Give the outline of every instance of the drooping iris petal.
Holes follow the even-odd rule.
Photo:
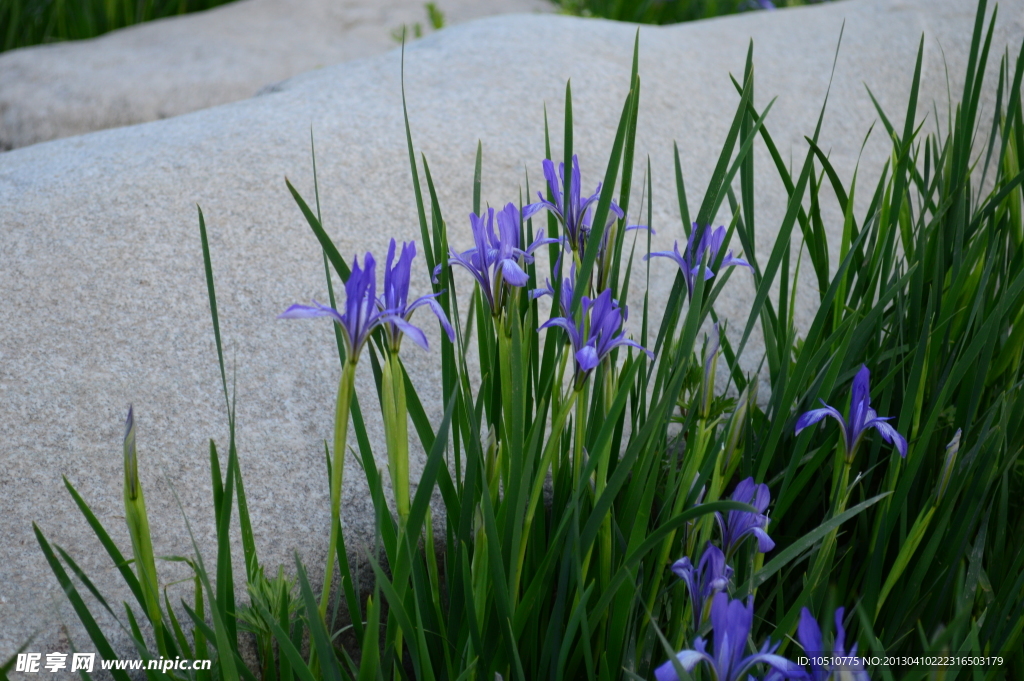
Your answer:
[[[375,268],[376,264],[371,254],[366,252],[363,266],[360,267],[358,258],[354,258],[351,274],[345,284],[346,299],[343,313],[331,307],[321,304],[314,300],[311,306],[293,305],[278,317],[288,319],[318,317],[329,317],[340,326],[350,362],[355,363],[358,359],[361,350],[370,334],[376,327],[389,322],[393,323],[402,320],[392,309],[379,309],[375,294],[376,273]]]
[[[520,247],[520,227],[522,220],[539,210],[535,205],[527,206],[521,214],[515,204],[509,202],[499,213],[490,207],[484,217],[473,213],[469,215],[475,247],[459,253],[450,247],[448,264],[462,266],[476,279],[493,315],[498,313],[505,284],[521,288],[528,283],[528,277],[521,264],[533,262],[532,252],[545,243],[558,243],[559,239],[545,239],[543,230],[539,231],[536,240],[525,249]],[[435,282],[440,272],[440,265],[434,271]],[[496,216],[499,230],[495,232],[495,220]]]
[[[851,391],[851,401],[848,417],[844,419],[839,411],[820,400],[824,408],[811,410],[800,415],[796,421],[795,433],[799,434],[803,429],[817,423],[827,416],[834,418],[840,425],[845,454],[848,460],[852,461],[861,440],[870,428],[878,430],[884,440],[895,447],[902,457],[906,457],[908,449],[908,442],[897,430],[886,422],[894,417],[878,417],[870,403],[870,370],[863,364],[853,380]]]
[[[626,346],[637,348],[653,359],[653,353],[626,337],[624,333],[619,333],[628,311],[611,298],[611,289],[607,289],[594,300],[583,295],[579,314],[579,321],[566,317],[553,318],[541,325],[538,330],[554,326],[558,326],[565,329],[569,335],[576,363],[576,377],[575,382],[577,389],[581,388],[587,377],[615,347]],[[567,285],[571,288],[572,284],[567,280],[563,287],[563,297]]]
[[[671,569],[686,585],[690,596],[694,631],[698,630],[704,621],[706,606],[715,594],[726,589],[733,573],[733,569],[727,565],[725,554],[711,542],[707,542],[704,553],[695,568],[688,557],[684,557],[673,564]]]
[[[740,600],[732,600],[722,591],[714,596],[711,608],[712,635],[713,639],[712,653],[708,654],[705,641],[699,637],[694,640],[693,648],[681,651],[674,657],[688,673],[701,663],[710,667],[711,676],[718,681],[744,681],[757,664],[766,664],[784,678],[798,678],[807,676],[799,666],[783,657],[774,654],[779,645],[766,641],[759,651],[748,655],[744,654],[753,621],[753,595],[745,603]],[[679,678],[670,659],[655,670],[655,676],[658,681],[671,681]]]
[[[415,242],[403,243],[401,252],[396,263],[394,258],[397,245],[395,239],[391,239],[385,266],[383,295],[375,302],[379,311],[389,313],[396,318],[387,323],[386,329],[392,351],[398,351],[404,335],[408,335],[425,350],[429,347],[423,331],[409,322],[415,309],[425,305],[434,313],[450,341],[454,342],[454,332],[442,307],[434,300],[440,293],[421,296],[412,303],[408,303],[412,263],[416,253]]]
[[[643,258],[646,260],[651,257],[667,257],[675,261],[681,270],[687,287],[688,297],[692,298],[696,280],[700,270],[702,260],[707,256],[703,275],[704,281],[714,277],[716,273],[711,270],[723,245],[726,231],[723,225],[713,230],[709,226],[701,227],[694,223],[685,248],[685,254],[680,253],[677,240],[674,244],[673,251],[653,252]],[[730,250],[723,258],[720,267],[739,266],[751,267],[747,261],[733,256]]]
[[[844,681],[870,681],[870,678],[857,658],[857,647],[856,643],[848,652],[845,647],[845,629],[843,625],[844,607],[837,608],[834,614],[835,632],[834,644],[831,653],[825,648],[820,627],[808,608],[803,607],[797,633],[797,637],[811,663],[809,678],[813,681],[828,681],[832,679],[840,679]],[[831,659],[834,665],[822,665],[817,663]],[[842,665],[836,661],[841,659]]]
[[[527,209],[531,209],[531,214],[542,209],[550,211],[563,226],[571,250],[581,252],[585,244],[585,232],[589,233],[591,216],[589,214],[592,205],[599,200],[602,184],[598,184],[593,194],[587,197],[581,196],[581,175],[578,157],[573,155],[568,202],[563,192],[565,173],[564,163],[559,163],[557,173],[553,160],[545,159],[542,163],[543,172],[553,201],[547,200],[542,193],[538,192],[539,201],[524,208],[524,220]],[[622,220],[624,213],[614,201],[609,204],[609,212]]]
[[[726,555],[731,555],[749,534],[757,538],[759,552],[766,553],[774,548],[775,544],[766,531],[770,521],[765,512],[770,502],[770,492],[766,484],[754,484],[754,478],[750,477],[739,483],[731,495],[730,500],[748,504],[757,509],[757,513],[742,511],[729,511],[726,519],[720,513],[716,513],[716,519],[722,534],[722,540]]]

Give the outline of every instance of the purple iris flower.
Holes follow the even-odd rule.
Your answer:
[[[376,302],[379,311],[393,314],[405,322],[401,323],[393,321],[387,323],[385,327],[392,350],[398,352],[402,338],[406,334],[410,335],[417,344],[427,348],[427,341],[421,329],[410,324],[409,320],[416,309],[425,305],[436,315],[450,341],[454,342],[454,332],[443,309],[434,299],[442,293],[422,295],[410,304],[408,300],[412,261],[416,254],[415,242],[403,243],[401,252],[395,264],[396,241],[392,238],[390,244],[384,271],[384,293]]]
[[[843,623],[844,607],[837,608],[834,615],[836,634],[832,654],[827,653],[823,644],[821,631],[817,622],[807,607],[801,610],[801,617],[798,627],[797,636],[811,662],[811,681],[827,681],[831,679],[846,681],[870,681],[870,678],[857,657],[857,643],[847,653],[845,649],[845,630]],[[825,667],[816,664],[823,657],[840,658],[849,658],[848,664]]]
[[[673,251],[653,252],[644,257],[645,261],[651,257],[667,257],[673,259],[681,269],[687,286],[688,297],[692,298],[696,276],[700,270],[702,258],[707,252],[707,265],[704,269],[704,280],[712,279],[716,274],[709,268],[715,261],[723,245],[726,233],[723,225],[713,230],[708,226],[701,228],[695,222],[686,246],[685,254],[681,254],[676,240]],[[741,265],[751,267],[747,261],[733,256],[732,251],[728,251],[722,261],[721,267]]]
[[[758,541],[758,552],[767,553],[775,547],[775,543],[765,531],[770,521],[765,512],[770,502],[770,491],[766,484],[755,484],[752,476],[738,483],[731,496],[730,500],[752,505],[758,513],[742,511],[729,511],[727,518],[716,512],[715,516],[722,534],[722,540],[727,556],[730,556],[748,535],[754,535]]]
[[[870,405],[870,371],[863,364],[852,382],[852,396],[848,420],[844,419],[839,411],[820,400],[824,408],[810,410],[799,417],[794,431],[798,434],[806,427],[816,424],[824,418],[830,416],[838,421],[842,435],[841,442],[845,449],[844,453],[847,461],[852,461],[859,445],[866,431],[871,428],[877,429],[887,443],[894,445],[902,457],[906,458],[908,446],[907,440],[886,422],[894,417],[878,417]]]
[[[528,206],[534,212],[543,208],[552,212],[562,224],[566,232],[571,250],[581,252],[584,245],[583,241],[590,230],[590,220],[589,211],[592,205],[599,199],[602,185],[599,183],[594,193],[588,197],[581,197],[581,175],[577,156],[573,154],[568,206],[568,215],[564,214],[565,200],[563,192],[564,180],[564,163],[559,163],[557,175],[553,161],[546,159],[542,162],[544,174],[554,201],[549,201],[538,191],[539,202]],[[620,219],[625,218],[622,209],[615,203],[611,202],[609,211]],[[610,216],[608,225],[615,219]]]
[[[745,605],[740,599],[731,600],[726,593],[720,592],[714,595],[711,607],[711,619],[713,635],[713,651],[709,654],[705,640],[699,637],[694,640],[693,649],[684,650],[676,654],[676,660],[687,672],[691,672],[698,664],[703,662],[710,667],[713,678],[717,681],[740,681],[748,678],[748,674],[756,664],[766,664],[789,678],[806,676],[802,669],[794,663],[774,653],[780,645],[767,640],[759,651],[749,655],[744,654],[753,619],[753,596],[749,597]],[[659,681],[679,681],[673,662],[669,660],[655,670],[655,678]]]
[[[725,555],[719,548],[708,542],[696,569],[688,557],[684,557],[673,564],[671,569],[686,585],[690,596],[694,631],[698,630],[707,615],[707,610],[713,596],[717,593],[726,589],[733,573],[733,569],[727,565]]]
[[[654,354],[619,332],[628,315],[628,310],[625,306],[621,307],[611,298],[611,289],[607,289],[593,300],[585,296],[581,299],[580,323],[576,323],[571,317],[560,317],[551,319],[543,324],[540,329],[556,326],[564,328],[568,334],[573,347],[576,364],[576,373],[575,386],[577,390],[581,389],[587,377],[614,348],[622,346],[634,347],[644,352],[653,360]],[[585,322],[589,313],[589,325]]]
[[[341,327],[349,362],[356,364],[362,348],[371,333],[376,327],[389,323],[410,334],[414,341],[426,348],[426,340],[421,332],[391,309],[379,309],[375,293],[376,276],[375,271],[376,264],[371,254],[366,252],[363,269],[359,267],[358,257],[354,258],[351,274],[345,284],[346,297],[344,313],[313,300],[311,306],[294,304],[277,318],[293,319],[319,317],[329,317]]]
[[[524,208],[522,215],[514,203],[509,203],[497,214],[498,232],[494,231],[495,210],[489,207],[486,216],[478,216],[474,213],[469,214],[475,246],[461,253],[450,248],[449,265],[460,265],[469,271],[478,282],[493,314],[497,314],[502,308],[505,290],[503,284],[519,287],[526,286],[529,277],[520,265],[533,261],[532,252],[542,244],[557,243],[559,239],[544,239],[543,229],[539,231],[537,239],[525,249],[520,248],[520,230],[521,220],[527,218],[538,210],[535,205]],[[443,265],[438,264],[434,272],[435,282]]]

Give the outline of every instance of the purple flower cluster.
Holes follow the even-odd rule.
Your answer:
[[[753,622],[753,596],[748,597],[745,603],[738,599],[732,599],[724,592],[714,594],[710,611],[713,644],[710,651],[704,638],[698,637],[694,640],[693,648],[683,650],[676,654],[675,661],[689,673],[699,664],[708,665],[715,681],[745,681],[749,672],[758,664],[766,664],[785,678],[802,678],[806,675],[796,664],[781,656],[774,654],[780,644],[767,640],[760,649],[751,654],[745,653]],[[655,678],[659,681],[678,681],[679,677],[672,659],[655,669]]]
[[[534,210],[546,209],[554,214],[565,230],[571,251],[581,251],[585,248],[585,241],[591,230],[591,220],[590,209],[595,202],[599,200],[602,185],[599,183],[593,194],[587,197],[581,196],[581,173],[577,156],[573,155],[567,206],[563,191],[565,170],[564,163],[559,163],[556,177],[554,162],[546,158],[542,163],[543,170],[553,201],[549,201],[538,191],[539,201],[529,207]],[[616,218],[623,219],[625,214],[618,205],[611,201],[609,220],[604,230],[607,235],[607,228]]]
[[[728,557],[744,537],[754,534],[758,539],[758,550],[765,553],[775,547],[765,530],[769,521],[764,513],[771,499],[767,485],[755,485],[752,477],[739,482],[730,499],[755,506],[757,512],[732,511],[726,520],[717,513],[725,552],[708,541],[697,567],[686,557],[675,561],[671,569],[686,585],[691,601],[692,631],[699,632],[710,619],[711,646],[704,637],[695,637],[691,648],[682,650],[654,670],[656,681],[679,681],[678,668],[691,672],[699,665],[705,665],[715,681],[757,681],[753,675],[755,666],[764,665],[768,670],[763,681],[782,681],[786,679],[803,679],[809,681],[870,681],[868,674],[856,660],[857,644],[847,652],[843,622],[844,608],[838,608],[834,615],[836,633],[831,653],[826,652],[820,627],[808,609],[803,607],[796,637],[811,660],[810,670],[775,653],[780,644],[766,640],[760,648],[748,654],[747,645],[753,622],[753,595],[745,601],[730,598],[729,591],[733,570],[727,563]],[[823,666],[818,663],[825,659],[848,658],[849,664],[842,666]]]
[[[425,295],[408,304],[408,296],[412,260],[415,256],[415,242],[403,244],[401,255],[395,264],[396,241],[392,238],[386,263],[384,293],[379,299],[376,295],[376,262],[370,253],[365,254],[363,266],[360,268],[358,257],[354,258],[351,274],[345,284],[345,306],[343,312],[313,300],[311,305],[294,304],[277,318],[289,319],[327,317],[338,324],[341,329],[349,362],[356,364],[362,349],[373,330],[381,326],[385,328],[392,351],[397,352],[403,336],[407,335],[424,349],[428,348],[427,340],[421,329],[410,323],[409,319],[418,307],[428,306],[436,316],[450,340],[454,340],[454,332],[443,310],[434,299],[439,294]]]
[[[685,583],[690,596],[694,631],[698,630],[705,619],[713,597],[727,588],[734,570],[727,564],[725,555],[719,548],[708,542],[698,565],[694,567],[688,556],[676,561],[671,568],[673,573]]]
[[[753,478],[749,477],[738,484],[730,498],[733,501],[748,504],[757,509],[757,513],[742,511],[729,511],[725,518],[719,513],[714,514],[722,535],[722,540],[727,556],[731,556],[747,536],[757,537],[758,552],[766,553],[772,550],[775,544],[766,531],[770,521],[765,512],[770,502],[770,491],[766,484],[755,484]]]
[[[520,247],[520,229],[522,220],[527,219],[539,209],[536,204],[526,207],[521,213],[514,203],[508,203],[497,215],[498,232],[494,230],[495,210],[489,207],[484,217],[470,213],[470,222],[475,246],[461,253],[450,247],[449,265],[458,265],[469,271],[476,280],[493,314],[497,315],[502,309],[507,290],[506,286],[523,287],[528,283],[528,276],[521,265],[534,261],[532,254],[542,244],[557,243],[558,239],[545,239],[541,229],[536,240],[525,249]],[[435,282],[442,268],[440,263],[434,270]]]
[[[553,318],[543,324],[541,329],[557,326],[566,330],[573,348],[576,367],[575,388],[579,390],[589,375],[614,348],[624,346],[634,347],[644,352],[653,360],[654,355],[633,340],[626,338],[625,333],[620,333],[621,328],[628,315],[628,309],[611,298],[611,289],[606,289],[595,300],[583,295],[579,322],[569,316]],[[573,284],[567,279],[563,285],[563,297],[567,288]]]
[[[703,273],[704,281],[714,277],[716,273],[711,270],[724,243],[726,231],[722,225],[713,230],[708,226],[701,227],[695,222],[685,248],[685,253],[680,253],[677,240],[672,251],[651,252],[645,259],[652,257],[666,257],[675,261],[682,271],[687,288],[688,297],[692,299],[696,278],[700,272],[702,262],[707,255]],[[747,261],[733,256],[732,251],[728,251],[722,261],[720,267],[742,266],[751,267]]]

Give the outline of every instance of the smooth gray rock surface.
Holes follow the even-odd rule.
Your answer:
[[[402,120],[398,52],[305,73],[270,94],[157,122],[45,143],[0,155],[0,522],[0,659],[14,651],[32,631],[42,632],[30,649],[42,653],[69,646],[61,622],[80,651],[92,649],[35,542],[32,523],[72,554],[113,604],[129,595],[60,481],[67,476],[125,551],[130,549],[121,511],[121,427],[130,402],[135,408],[141,472],[158,556],[192,552],[174,490],[209,561],[214,557],[207,439],[227,448],[227,426],[206,295],[195,205],[202,205],[209,228],[228,367],[237,367],[238,443],[257,543],[265,566],[290,565],[297,549],[318,583],[328,534],[328,493],[321,442],[330,436],[338,365],[328,322],[274,320],[288,304],[326,298],[320,249],[283,184],[285,175],[312,201],[309,125],[314,128],[324,221],[343,254],[385,251],[389,237],[419,239]],[[779,96],[767,122],[784,157],[800,162],[826,92],[840,28],[846,26],[820,141],[845,181],[851,177],[865,133],[877,116],[863,86],[868,83],[897,126],[902,124],[919,37],[926,34],[920,113],[946,109],[946,62],[954,94],[961,86],[975,10],[966,0],[848,0],[833,4],[640,30],[642,91],[637,156],[653,166],[655,248],[666,249],[682,234],[674,192],[672,141],[677,139],[693,211],[699,203],[738,100],[727,74],[741,74],[750,37],[754,39],[758,105]],[[565,81],[572,77],[577,144],[587,188],[602,174],[627,86],[636,26],[568,17],[516,15],[470,22],[419,41],[406,54],[406,88],[415,143],[429,159],[454,246],[466,249],[476,140],[484,145],[484,199],[494,206],[517,198],[525,167],[537,187],[544,147],[542,107],[546,102],[558,155]],[[784,209],[785,193],[758,145],[758,257],[765,259]],[[440,419],[438,330],[423,317],[435,350],[428,354],[408,344],[403,357],[435,423]],[[372,517],[361,470],[349,457],[342,509],[353,552],[370,536]],[[744,319],[754,293],[749,273],[736,271],[718,309],[729,319]],[[871,187],[891,148],[877,128],[861,159],[860,187]],[[379,463],[385,465],[384,447],[367,363],[358,386]],[[1021,13],[1003,12],[992,51],[1015,50],[1024,35]],[[674,275],[670,262],[652,264],[654,310],[664,303]],[[807,284],[800,289],[797,323],[805,329],[818,294]],[[165,583],[183,575],[178,564],[160,565]],[[418,258],[414,288],[426,288],[426,269]],[[833,232],[839,223],[834,206],[826,206],[825,223]],[[989,89],[981,119],[991,115],[994,97]],[[745,357],[754,365],[761,351],[752,343]]]
[[[386,52],[397,45],[391,34],[397,27],[419,23],[430,32],[423,0],[242,0],[204,12],[160,20],[112,32],[95,39],[31,47],[0,54],[0,150],[110,128],[162,119],[250,97],[260,90],[305,71]],[[548,0],[439,0],[436,4],[444,13],[447,26],[489,15],[517,12],[553,12],[557,7]]]

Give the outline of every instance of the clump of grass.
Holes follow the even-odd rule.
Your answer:
[[[588,16],[647,24],[663,25],[727,15],[748,11],[766,10],[815,4],[829,0],[557,0],[553,0],[566,13],[581,16]]]
[[[556,158],[547,121],[543,189],[537,203],[482,210],[482,149],[478,145],[470,233],[449,231],[426,158],[416,156],[410,128],[406,130],[423,257],[434,287],[410,303],[409,284],[416,248],[392,244],[379,297],[373,256],[346,263],[322,227],[318,194],[313,207],[287,185],[323,250],[329,304],[293,305],[282,316],[332,319],[340,371],[333,452],[324,445],[332,508],[327,575],[318,595],[297,556],[293,576],[268,579],[259,563],[239,469],[204,216],[199,225],[230,435],[226,467],[211,441],[217,558],[209,569],[193,544],[194,598],[175,607],[153,595],[157,582],[131,426],[125,440],[125,496],[135,560],[128,562],[70,482],[65,484],[136,598],[123,614],[142,657],[214,657],[215,669],[170,678],[256,679],[239,656],[239,635],[254,632],[263,679],[534,679],[743,678],[804,671],[798,657],[857,649],[880,662],[811,665],[815,678],[896,679],[1014,679],[1024,675],[1024,507],[1024,237],[1022,181],[1024,51],[1001,57],[995,118],[980,129],[979,104],[995,21],[980,0],[963,92],[938,133],[925,134],[917,113],[924,40],[919,50],[903,126],[877,110],[894,147],[862,214],[855,211],[856,178],[845,184],[820,148],[822,109],[797,172],[792,175],[769,134],[768,108],[755,108],[751,47],[728,134],[693,222],[678,152],[675,175],[686,245],[652,253],[657,236],[626,219],[653,215],[649,161],[639,202],[631,194],[641,88],[636,47],[628,94],[599,190],[587,197],[573,149],[572,95],[567,85],[561,150]],[[371,594],[354,581],[338,513],[350,425],[373,502],[382,564],[372,563]],[[440,346],[444,417],[432,424],[402,363],[402,338],[427,346],[411,317],[417,307],[430,307],[447,337]],[[788,195],[788,209],[766,261],[756,258],[752,146],[763,142]],[[74,579],[115,615],[67,551],[51,545],[37,527],[39,543],[101,657],[114,655]],[[371,362],[384,421],[394,507],[389,505],[352,381],[358,361]],[[715,302],[726,288],[751,284],[756,294],[737,345],[719,333]],[[646,289],[654,266],[676,272],[673,293],[661,312],[648,299],[630,319],[619,304],[640,281]],[[799,259],[805,250],[818,286],[819,306],[810,327],[798,337],[793,306]],[[764,333],[771,398],[759,407],[756,382],[739,368],[755,325]],[[233,593],[229,531],[237,503],[249,604]],[[408,483],[409,422],[428,457],[415,494]],[[834,199],[845,219],[833,262],[821,206]],[[739,398],[715,394],[715,374],[725,371]],[[546,247],[551,264],[542,272],[531,254]],[[728,227],[710,225],[724,205],[732,214]],[[728,655],[705,655],[726,638],[733,642]],[[465,357],[478,354],[481,374],[471,377]],[[536,298],[552,295],[551,314],[544,317]],[[430,512],[435,493],[443,500],[443,516]],[[455,265],[473,275],[469,294]],[[331,270],[346,284],[336,298]],[[804,243],[795,253],[791,237],[798,228]],[[710,321],[714,331],[702,342],[698,331]],[[342,603],[351,624],[337,624]]]
[[[0,51],[54,42],[92,38],[113,30],[156,19],[209,9],[232,0],[0,0]]]

